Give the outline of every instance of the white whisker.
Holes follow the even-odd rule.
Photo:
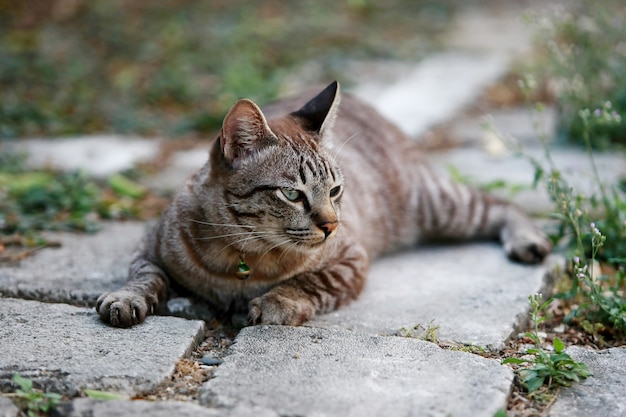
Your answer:
[[[259,262],[268,254],[273,250],[276,248],[292,241],[291,239],[287,239],[285,240],[280,242],[272,246],[259,258]]]
[[[187,218],[188,221],[204,225],[212,226],[231,227],[253,228],[257,228],[257,226],[246,225],[236,224],[214,223],[210,222],[206,222],[189,218]]]
[[[337,156],[344,146],[350,141],[357,136],[359,132],[357,132],[355,133],[349,137],[342,143],[334,154],[333,157],[333,159],[337,159]]]
[[[271,231],[244,231],[246,232],[241,232],[219,235],[194,238],[194,240],[210,240],[223,238],[228,237],[248,235],[263,236],[268,236],[276,234],[275,232]]]
[[[289,251],[290,251],[297,246],[298,246],[299,242],[294,242],[294,243],[286,248],[280,256],[277,261],[277,263],[280,263],[281,259],[282,261],[283,256],[287,255]]]
[[[221,254],[222,252],[236,244],[244,242],[244,245],[250,241],[262,239],[262,236],[258,236],[252,235],[250,236],[236,240],[223,247],[217,254]]]

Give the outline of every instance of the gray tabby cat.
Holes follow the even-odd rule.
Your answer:
[[[166,298],[169,286],[177,286],[205,299],[217,310],[230,311],[247,308],[250,323],[299,325],[319,313],[331,311],[357,298],[364,286],[371,260],[384,254],[426,239],[500,238],[509,258],[527,263],[540,262],[551,250],[550,242],[519,209],[505,202],[439,176],[429,169],[412,142],[397,128],[367,105],[350,96],[344,96],[340,105],[339,86],[335,81],[301,108],[302,100],[283,101],[263,112],[251,100],[243,99],[236,103],[225,118],[221,132],[211,149],[209,159],[202,169],[191,177],[162,216],[158,225],[146,235],[132,259],[128,283],[118,291],[103,294],[96,304],[101,319],[115,326],[126,327],[142,322]]]

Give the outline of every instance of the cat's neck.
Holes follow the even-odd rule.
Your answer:
[[[233,231],[232,225],[206,217],[200,218],[196,217],[188,225],[186,241],[193,242],[189,249],[193,250],[202,261],[207,273],[223,277],[262,282],[275,282],[293,276],[294,272],[306,270],[321,253],[322,249],[311,249],[303,250],[289,245],[276,247],[270,250],[264,249],[257,249],[238,234],[243,233],[245,236],[246,231]],[[249,274],[242,276],[242,262],[249,270]]]

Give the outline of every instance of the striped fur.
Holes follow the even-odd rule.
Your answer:
[[[499,238],[510,258],[528,263],[540,262],[549,252],[552,245],[515,206],[434,174],[412,144],[401,132],[370,107],[347,95],[340,104],[337,84],[333,83],[308,103],[298,99],[281,102],[262,111],[249,100],[240,100],[226,117],[220,137],[214,142],[207,164],[188,181],[162,216],[160,223],[145,236],[131,263],[128,283],[119,291],[103,294],[98,301],[97,310],[104,321],[123,327],[139,323],[165,299],[169,285],[175,285],[207,300],[218,310],[248,309],[251,323],[299,325],[317,313],[331,311],[355,299],[363,289],[370,261],[378,256],[427,239]],[[237,272],[242,256],[252,272],[245,281],[238,278]]]

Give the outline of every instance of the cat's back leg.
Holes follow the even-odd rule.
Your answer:
[[[498,239],[502,242],[505,252],[511,259],[527,263],[541,262],[551,251],[552,245],[548,238],[522,210],[510,203],[469,186],[454,181],[437,173],[426,165],[414,166],[416,184],[418,191],[416,220],[422,236],[432,239]]]

